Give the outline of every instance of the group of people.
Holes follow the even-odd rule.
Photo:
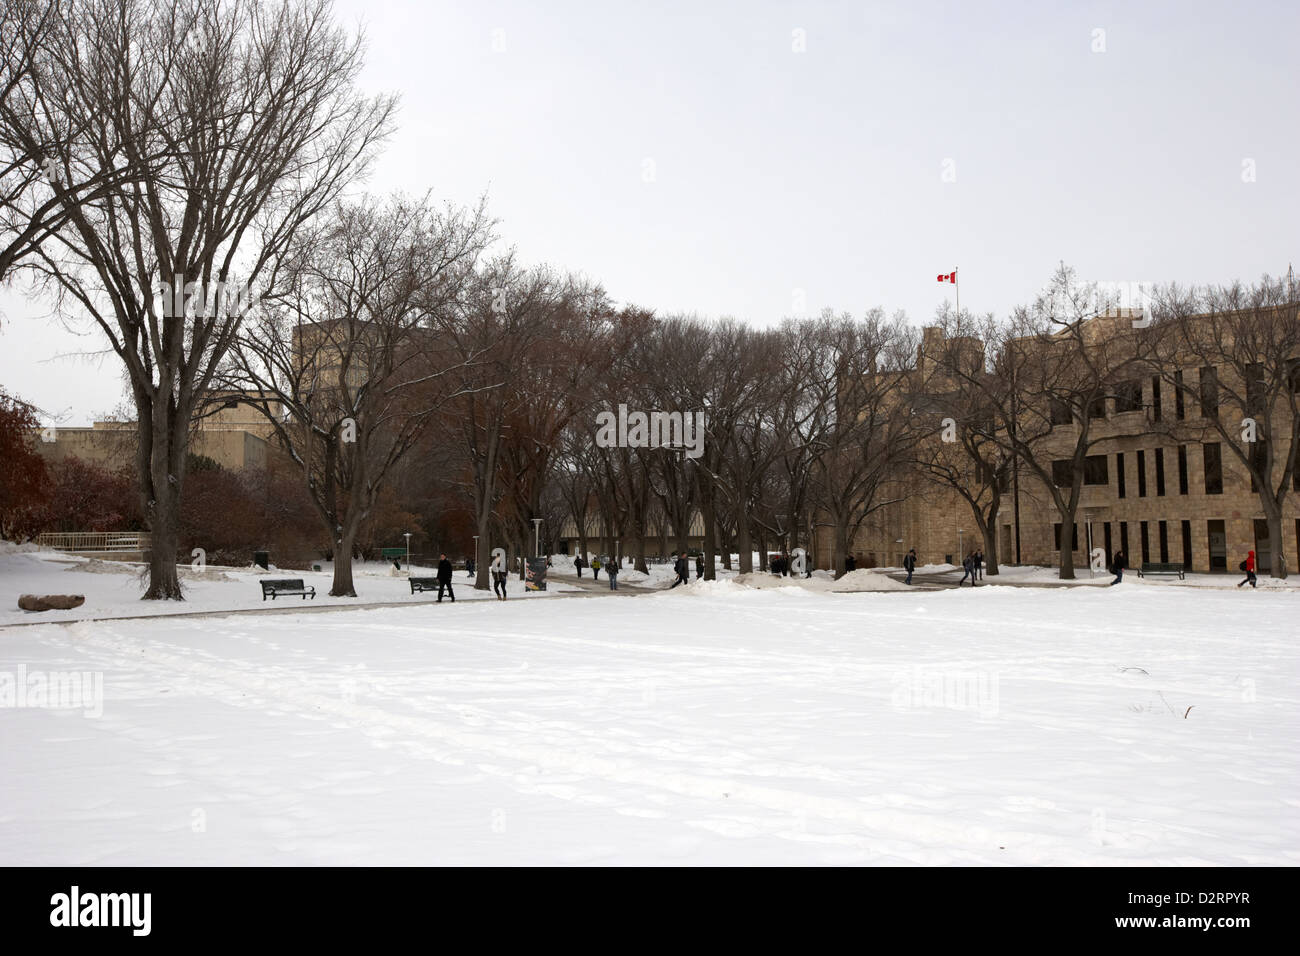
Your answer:
[[[963,560],[962,565],[964,572],[958,587],[969,577],[973,588],[978,580],[983,580],[984,554],[981,548],[970,551]]]
[[[589,563],[581,553],[574,558],[574,566],[578,577],[581,578],[583,569],[590,567],[593,577],[598,580],[602,567],[606,572],[611,590],[617,590],[617,579],[620,568],[620,562],[618,558],[602,560],[599,556],[592,558]]]

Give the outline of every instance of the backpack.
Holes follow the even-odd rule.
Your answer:
[[[1247,561],[1243,559],[1240,563],[1239,568],[1243,572],[1247,571]]]

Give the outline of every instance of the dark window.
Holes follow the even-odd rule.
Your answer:
[[[1202,417],[1217,419],[1219,403],[1218,376],[1215,367],[1203,367],[1200,371],[1200,409]]]
[[[1142,389],[1140,381],[1131,381],[1118,384],[1115,391],[1116,412],[1119,413],[1139,410],[1142,406]]]
[[[1168,529],[1166,521],[1158,521],[1158,528],[1159,554],[1161,563],[1168,563]]]
[[[1147,521],[1141,521],[1140,525],[1141,559],[1143,563],[1150,563],[1149,529]]]
[[[1189,494],[1188,473],[1187,446],[1178,446],[1178,455],[1179,495],[1185,495]]]
[[[1264,439],[1257,436],[1257,440],[1251,444],[1249,458],[1252,467],[1250,476],[1252,493],[1258,491],[1257,473],[1267,478],[1271,478],[1266,469],[1267,451]]]
[[[1124,453],[1117,453],[1116,458],[1116,464],[1118,488],[1118,497],[1122,499],[1126,497],[1125,473]]]
[[[1266,373],[1262,363],[1254,363],[1247,366],[1246,373],[1246,414],[1256,418],[1263,410],[1266,387]]]
[[[1067,403],[1058,399],[1052,399],[1050,406],[1050,420],[1053,425],[1069,425],[1072,421],[1071,410]]]
[[[1104,419],[1106,416],[1106,399],[1104,393],[1094,398],[1088,405],[1088,413],[1090,418],[1097,419]]]
[[[1155,462],[1156,496],[1165,496],[1165,474],[1163,450],[1158,448],[1154,450]]]
[[[1157,422],[1161,421],[1162,415],[1161,384],[1159,377],[1153,377],[1151,381],[1152,393],[1153,420]]]
[[[1183,373],[1181,370],[1175,373],[1175,416],[1177,420],[1183,420],[1185,417]]]
[[[1062,528],[1062,524],[1058,522],[1054,524],[1054,534],[1055,550],[1061,551]],[[1078,526],[1076,522],[1073,526],[1071,549],[1073,551],[1078,551]]]
[[[1052,472],[1053,484],[1057,487],[1068,487],[1072,486],[1073,480],[1073,473],[1072,462],[1069,460],[1054,460],[1052,463]]]
[[[1205,494],[1223,494],[1223,485],[1221,455],[1221,448],[1219,443],[1208,443],[1203,445],[1205,485]]]
[[[1145,451],[1139,450],[1137,454],[1138,497],[1145,497],[1147,493],[1146,476]]]
[[[1181,522],[1182,543],[1183,563],[1186,571],[1192,571],[1191,521],[1187,520]]]
[[[1105,485],[1109,484],[1108,471],[1108,460],[1106,455],[1095,455],[1085,457],[1084,470],[1084,485]]]
[[[1126,557],[1129,553],[1129,545],[1128,522],[1120,522],[1121,550],[1125,553]]]
[[[230,409],[237,408],[239,404],[239,400],[234,399],[226,401],[223,405],[223,409]]]
[[[1104,523],[1104,543],[1107,559],[1107,566],[1110,567],[1110,559],[1113,555],[1112,546],[1112,526],[1110,522]]]

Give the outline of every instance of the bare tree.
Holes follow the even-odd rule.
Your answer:
[[[434,211],[425,202],[396,199],[382,209],[367,201],[344,206],[301,243],[284,267],[287,291],[245,323],[235,348],[236,383],[251,391],[282,445],[302,470],[312,502],[329,531],[335,563],[331,596],[356,596],[351,562],[358,532],[373,509],[390,472],[421,439],[446,402],[458,397],[451,373],[475,356],[460,357],[440,347],[431,327],[454,309],[479,253],[491,236],[482,205],[472,211]]]
[[[1282,523],[1286,500],[1295,486],[1300,442],[1300,293],[1292,281],[1265,277],[1259,283],[1185,290],[1174,287],[1156,291],[1151,369],[1169,387],[1186,414],[1160,418],[1152,427],[1175,438],[1200,442],[1212,440],[1231,450],[1249,475],[1267,525],[1272,554],[1271,576],[1285,579],[1289,573]],[[1188,365],[1199,368],[1196,377],[1183,374]],[[1234,414],[1223,414],[1222,406],[1236,409]]]
[[[130,181],[91,200],[81,194],[60,203],[61,224],[21,261],[23,266],[68,309],[89,315],[125,366],[136,412],[141,503],[154,540],[146,599],[182,599],[175,563],[179,512],[191,417],[228,350],[257,288],[275,288],[280,259],[300,228],[330,203],[368,164],[374,146],[387,133],[394,100],[358,96],[353,85],[362,65],[362,44],[333,25],[327,0],[212,2],[208,0],[90,0],[61,6],[33,66],[7,97],[0,137],[13,155],[31,155],[53,143],[67,143],[68,152],[58,157],[60,179],[72,185],[94,181],[107,169],[129,166]]]

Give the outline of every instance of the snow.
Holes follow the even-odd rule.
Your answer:
[[[173,602],[142,601],[142,564],[76,557],[52,552],[10,547],[0,551],[0,626],[8,624],[170,614],[178,611],[194,613],[283,608],[292,601],[312,607],[368,603],[417,604],[437,599],[436,591],[411,594],[405,570],[396,573],[391,562],[354,563],[355,598],[331,598],[332,564],[322,561],[322,572],[276,569],[207,567],[202,573],[182,565],[180,575],[186,599],[179,607]],[[26,612],[17,608],[17,598],[22,594],[85,594],[86,604],[68,611]],[[316,588],[316,598],[286,597],[263,601],[258,579],[267,576],[299,579]],[[572,586],[548,580],[547,592],[526,592],[516,575],[508,583],[509,597],[542,598],[573,590]],[[494,600],[492,591],[476,591],[464,570],[457,572],[452,583],[458,600]],[[435,569],[412,568],[415,576],[434,576]]]
[[[296,614],[184,617],[0,628],[0,735],[0,864],[864,864],[1295,865],[1300,862],[1300,755],[1295,747],[1298,595],[1131,584],[1111,588],[981,588],[892,594],[840,593],[801,586],[747,588],[729,579],[643,595],[597,595]],[[98,675],[97,707],[14,706],[14,674],[38,681],[58,671]],[[192,585],[198,601],[221,589],[250,590],[253,577],[229,570],[236,584]],[[134,582],[129,575],[65,575],[112,588]],[[48,564],[40,591],[68,590]]]

